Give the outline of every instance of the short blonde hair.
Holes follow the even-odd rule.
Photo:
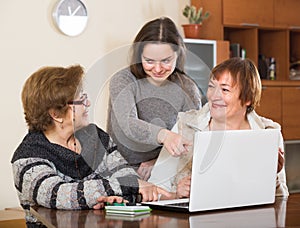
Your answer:
[[[232,77],[234,83],[238,83],[240,89],[240,93],[239,98],[241,100],[241,104],[244,105],[245,103],[250,101],[250,105],[247,108],[247,113],[248,113],[255,109],[259,105],[261,97],[261,89],[262,89],[260,76],[258,72],[257,68],[252,60],[248,59],[243,59],[236,57],[227,60],[221,63],[215,67],[213,69],[210,77],[218,79],[222,73],[228,71]]]

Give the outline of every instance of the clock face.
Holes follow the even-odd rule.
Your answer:
[[[76,36],[82,33],[86,27],[87,23],[88,16],[87,15],[87,11],[85,5],[79,0],[60,0],[54,9],[54,10],[53,14],[54,20],[59,30],[66,35],[71,36]]]

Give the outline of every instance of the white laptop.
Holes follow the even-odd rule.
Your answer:
[[[153,208],[194,212],[248,206],[274,203],[275,199],[278,152],[280,137],[280,131],[277,129],[265,129],[261,130],[241,130],[213,131],[195,132],[194,143],[190,199],[167,200],[163,200],[155,202],[142,202]],[[160,155],[153,169],[149,182],[159,185],[168,189],[170,180],[174,175],[179,160],[166,153]],[[185,206],[180,205],[185,202]]]

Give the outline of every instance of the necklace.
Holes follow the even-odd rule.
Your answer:
[[[74,145],[73,143],[75,153],[78,153],[79,155],[79,151],[77,151],[77,144],[75,134],[75,106],[73,103],[73,122],[74,132],[73,136],[74,140]],[[81,176],[80,171],[78,165],[77,159],[74,153],[75,167],[78,173],[78,176],[81,180]]]
[[[73,135],[68,139],[67,144],[67,148],[68,148],[78,154],[80,154],[81,150],[81,146],[77,139],[76,139],[74,135]]]
[[[73,122],[74,132],[75,130],[75,105],[73,105]],[[73,135],[74,139],[74,150],[77,154],[76,147],[76,140],[75,135]]]

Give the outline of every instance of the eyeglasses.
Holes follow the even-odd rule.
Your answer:
[[[75,100],[67,102],[67,104],[78,105],[82,105],[86,107],[89,105],[88,102],[88,97],[86,93],[83,93],[79,101],[78,99],[77,101]]]
[[[157,64],[161,64],[159,65],[163,67],[167,67],[167,68],[172,66],[173,65],[175,61],[173,60],[176,60],[176,56],[174,55],[171,56],[165,59],[160,60],[156,60],[150,59],[144,56],[142,56],[142,62],[148,66],[149,67],[153,67]]]

